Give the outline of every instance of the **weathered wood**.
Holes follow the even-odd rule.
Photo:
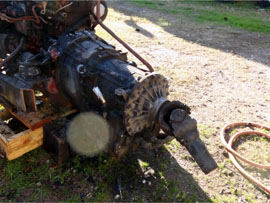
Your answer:
[[[4,123],[1,119],[0,121],[0,149],[1,155],[6,156],[7,146],[5,143],[7,143],[9,138],[15,135],[15,133],[8,127],[6,123]]]
[[[59,117],[65,117],[72,114],[76,113],[78,111],[75,109],[70,109],[65,112],[58,113],[53,116],[49,116],[43,113],[39,112],[34,112],[26,113],[22,111],[12,112],[14,111],[9,111],[14,117],[20,121],[28,128],[32,130],[34,130],[40,127],[45,125],[45,124],[49,123],[54,119],[58,118]]]
[[[9,127],[6,123],[1,120],[0,121],[0,136],[3,136],[3,139],[8,139],[16,134],[9,128]]]
[[[0,111],[0,120],[2,120],[2,121],[10,119],[12,116],[9,111],[4,108],[3,107]]]
[[[48,124],[44,125],[44,130],[43,147],[47,152],[52,154],[53,157],[58,164],[61,164],[65,162],[70,158],[71,154],[69,145],[66,140],[65,124],[67,122],[65,118],[61,118],[63,119],[57,119]]]
[[[30,151],[42,145],[44,141],[43,125],[50,123],[58,123],[53,120],[62,120],[69,115],[73,114],[77,112],[77,110],[70,107],[55,110],[55,109],[50,108],[50,104],[49,106],[43,105],[44,109],[40,108],[39,111],[27,113],[28,112],[19,111],[4,98],[0,97],[0,102],[5,108],[3,111],[3,120],[9,119],[10,117],[19,121],[25,125],[28,129],[18,133],[14,133],[19,129],[10,129],[6,123],[0,120],[0,156],[2,150],[9,161],[17,158]],[[49,126],[53,126],[53,128],[49,127],[49,131],[47,130],[45,142],[47,151],[53,153],[54,157],[58,163],[63,163],[69,158],[70,154],[69,146],[66,141],[66,139],[60,136],[58,130],[61,129],[56,130],[55,125],[47,125]],[[1,115],[1,109],[0,111],[0,117]]]
[[[8,160],[12,160],[17,158],[30,151],[42,145],[43,143],[43,127],[37,129],[33,131],[31,130],[26,130],[22,132],[15,134],[13,132],[7,125],[2,122],[0,122],[0,144],[2,149],[3,149]]]

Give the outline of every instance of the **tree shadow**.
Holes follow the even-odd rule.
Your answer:
[[[129,2],[119,1],[108,1],[109,7],[125,15],[130,16],[136,16],[146,18],[152,22],[162,27],[166,31],[174,35],[187,41],[199,44],[203,46],[209,47],[223,51],[229,53],[235,54],[250,60],[264,64],[269,66],[270,64],[269,45],[270,47],[270,36],[254,32],[236,29],[226,26],[210,25],[205,23],[199,23],[190,25],[189,22],[183,19],[179,19],[178,15],[172,15],[164,13],[159,13],[162,11],[148,12],[153,10],[147,8],[137,7]],[[168,23],[160,23],[160,19],[161,20]],[[132,22],[130,26],[137,24]],[[224,17],[224,20],[227,20],[227,17]]]
[[[1,173],[1,186],[0,197],[1,201],[50,201],[95,202],[174,202],[194,202],[198,201],[203,202],[211,202],[211,200],[194,179],[191,174],[180,166],[175,159],[166,148],[162,147],[157,151],[148,151],[140,150],[130,153],[124,158],[120,160],[114,160],[107,156],[103,155],[93,158],[89,158],[77,155],[72,158],[63,164],[59,165],[53,161],[51,156],[42,149],[37,149],[11,162],[4,160],[0,160],[1,165],[0,169]],[[122,198],[121,200],[119,193],[119,188],[121,188]],[[121,185],[119,185],[119,179],[121,179]]]
[[[177,161],[164,146],[157,151],[150,151],[140,150],[130,155],[122,162],[125,164],[133,164],[136,173],[131,173],[128,170],[120,171],[121,177],[125,180],[123,187],[125,195],[123,201],[131,201],[138,200],[136,201],[169,202],[177,201],[184,202],[188,201],[195,202],[197,201],[210,202],[211,200],[194,179],[191,174],[180,166]],[[128,177],[126,181],[124,177]],[[133,198],[128,198],[133,195]]]
[[[96,195],[91,201],[102,201],[137,202],[172,202],[176,201],[183,202],[194,202],[198,201],[205,202],[211,202],[211,200],[194,179],[191,174],[180,166],[175,159],[166,148],[163,147],[156,151],[151,151],[139,150],[135,152],[132,152],[123,159],[116,163],[110,163],[106,169],[101,166],[105,164],[99,162],[97,165],[97,170],[92,177],[93,183],[99,188],[95,193],[100,194],[104,189],[110,193],[102,196],[106,196],[110,198],[98,199]],[[93,163],[93,159],[84,159],[86,160]],[[122,199],[121,200],[119,188],[121,188]],[[98,185],[102,185],[102,187],[98,187]],[[105,184],[107,188],[103,188]]]
[[[136,31],[140,33],[149,38],[153,38],[154,36],[153,34],[148,31],[144,28],[140,26],[134,21],[132,17],[131,16],[130,20],[126,20],[125,23],[130,26],[134,28],[135,30]]]
[[[123,158],[119,160],[112,159],[106,155],[102,155],[92,158],[85,157],[77,155],[59,167],[64,175],[68,171],[77,171],[74,173],[69,173],[61,184],[59,181],[50,183],[50,188],[56,186],[57,190],[53,191],[52,197],[61,195],[62,197],[66,190],[77,196],[75,200],[79,201],[94,202],[182,202],[213,202],[194,179],[191,173],[182,168],[177,161],[165,147],[161,147],[160,149],[151,151],[139,149],[136,151],[132,151]],[[65,199],[71,200],[70,193],[67,197],[63,197],[57,201]],[[120,188],[122,197],[120,195]]]

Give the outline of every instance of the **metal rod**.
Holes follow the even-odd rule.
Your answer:
[[[122,40],[111,30],[106,26],[103,23],[100,19],[100,0],[97,0],[97,16],[96,16],[98,24],[114,38],[121,44],[129,51],[138,59],[148,68],[150,72],[154,72],[154,70],[152,66],[143,58],[134,50],[127,44]]]
[[[100,0],[97,0],[97,20],[100,21]]]
[[[129,51],[138,59],[148,68],[150,72],[154,72],[154,70],[152,66],[144,59],[135,51],[127,44],[122,40],[112,31],[106,26],[105,26],[101,20],[98,21],[98,22],[101,27],[106,31],[120,43]]]

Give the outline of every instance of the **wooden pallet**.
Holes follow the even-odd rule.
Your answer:
[[[8,160],[12,160],[17,158],[30,151],[39,147],[43,144],[44,133],[43,132],[43,126],[48,123],[57,118],[61,117],[65,117],[69,115],[77,112],[77,110],[70,108],[60,113],[57,113],[52,116],[50,116],[40,112],[35,112],[27,113],[19,111],[13,111],[10,107],[5,109],[0,110],[0,145],[1,150]],[[17,133],[13,132],[18,130],[16,129],[11,129],[5,122],[1,120],[1,118],[7,119],[8,116],[19,121],[26,127],[23,131]]]
[[[19,133],[15,133],[2,121],[0,121],[0,144],[3,151],[8,160],[12,160],[17,158],[30,151],[37,148],[43,144],[43,127],[41,127],[33,131],[29,129],[21,132]]]

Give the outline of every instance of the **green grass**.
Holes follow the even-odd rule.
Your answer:
[[[19,196],[26,190],[33,187],[33,192],[32,196],[38,196],[42,198],[47,195],[47,191],[41,184],[41,187],[37,187],[36,185],[39,181],[43,183],[49,178],[45,171],[47,171],[49,167],[48,164],[44,164],[37,166],[37,161],[36,157],[44,155],[41,150],[36,150],[28,154],[23,157],[13,161],[8,162],[5,160],[0,160],[1,169],[0,167],[1,174],[0,177],[3,182],[1,186],[0,195],[2,197],[6,197],[6,200],[16,201]]]
[[[149,8],[163,12],[178,15],[179,19],[181,19],[179,16],[181,15],[186,17],[195,22],[202,23],[214,24],[224,26],[228,26],[236,28],[245,30],[258,32],[266,34],[270,34],[270,22],[265,15],[269,15],[269,10],[260,13],[254,4],[249,2],[243,2],[236,4],[224,4],[217,2],[204,2],[182,1],[172,1],[166,4],[166,3],[161,1],[147,0],[131,0],[131,2],[139,6]],[[167,24],[161,23],[160,26],[170,26]]]
[[[214,128],[210,128],[212,127],[204,124],[198,124],[198,129],[200,133],[200,136],[202,136],[208,139],[209,139],[213,136],[217,135],[218,133],[218,131]]]
[[[15,160],[11,161],[0,159],[0,201],[43,201],[47,199],[53,199],[57,198],[58,200],[76,202],[83,200],[78,192],[69,186],[69,178],[75,178],[80,187],[82,184],[86,188],[91,185],[84,180],[90,175],[96,173],[102,173],[107,182],[110,183],[109,178],[109,171],[113,164],[111,161],[104,163],[105,158],[101,156],[97,161],[99,163],[95,166],[91,161],[79,156],[76,156],[67,163],[63,165],[58,165],[52,160],[51,156],[41,149],[37,149]],[[108,187],[101,182],[97,185],[98,190],[92,199],[96,201],[109,201],[108,192],[109,191]],[[53,189],[60,186],[63,188]]]

